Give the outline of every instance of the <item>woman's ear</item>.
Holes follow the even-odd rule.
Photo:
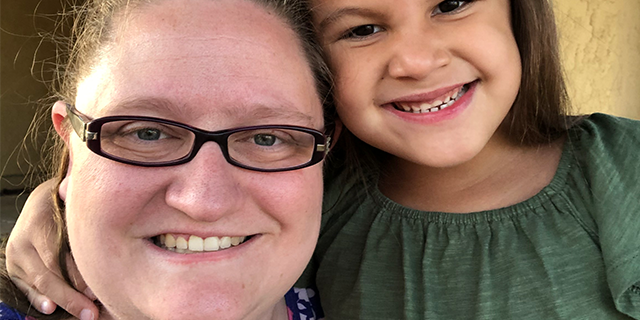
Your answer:
[[[67,115],[67,106],[65,102],[61,101],[57,101],[52,108],[52,121],[55,129],[58,134],[64,142],[68,150],[68,164],[66,172],[66,175],[61,182],[58,188],[58,194],[63,201],[66,201],[67,190],[72,164],[71,150],[69,143],[69,131],[68,126],[64,126],[64,121]]]
[[[343,128],[343,125],[340,119],[335,119],[334,121],[334,125],[332,137],[332,145],[334,145],[335,146],[339,138]]]
[[[58,134],[65,142],[68,146],[68,130],[64,127],[63,122],[67,115],[67,106],[65,102],[61,101],[57,101],[52,108],[52,121],[55,129]]]

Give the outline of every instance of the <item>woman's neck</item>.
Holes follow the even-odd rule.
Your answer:
[[[287,306],[284,297],[283,297],[274,307],[265,313],[261,316],[251,317],[251,319],[260,320],[287,320],[289,319]],[[118,319],[111,314],[106,310],[103,307],[98,318],[101,320],[135,320],[133,319]],[[244,319],[237,319],[240,320],[246,320]]]
[[[427,167],[395,157],[383,166],[379,187],[383,194],[402,205],[418,210],[457,213],[468,213],[501,208],[516,204],[532,197],[551,182],[557,169],[561,157],[564,138],[550,144],[534,147],[515,146],[494,137],[476,157],[460,165],[444,168]]]

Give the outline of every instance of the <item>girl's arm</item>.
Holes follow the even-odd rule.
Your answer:
[[[46,314],[52,313],[58,305],[74,316],[83,320],[97,319],[98,310],[92,300],[80,292],[87,293],[92,296],[82,278],[75,268],[75,263],[69,258],[67,264],[69,268],[69,274],[77,290],[68,285],[62,276],[60,270],[55,242],[55,224],[52,219],[53,208],[52,204],[51,189],[55,187],[54,181],[50,180],[38,186],[30,195],[9,237],[6,249],[6,265],[9,276],[19,289],[25,293],[33,306],[39,311]]]

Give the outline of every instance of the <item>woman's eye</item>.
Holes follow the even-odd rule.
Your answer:
[[[162,133],[160,130],[152,128],[146,128],[144,129],[140,129],[136,131],[137,137],[142,140],[152,141],[153,140],[158,140],[162,138]]]
[[[261,146],[272,146],[276,144],[278,139],[276,136],[267,134],[258,134],[253,137],[254,144],[255,143]]]
[[[342,37],[343,38],[364,38],[366,37],[382,31],[382,28],[379,26],[371,24],[367,25],[362,25],[351,29],[346,32]]]
[[[454,12],[462,7],[470,1],[454,0],[447,0],[439,3],[436,7],[433,13],[434,15],[437,14],[445,14]]]

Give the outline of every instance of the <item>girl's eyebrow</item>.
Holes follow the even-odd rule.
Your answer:
[[[342,18],[346,16],[356,16],[372,18],[381,18],[385,15],[383,13],[373,10],[365,8],[355,7],[345,7],[334,11],[325,17],[319,24],[319,29],[323,30],[335,22]]]

